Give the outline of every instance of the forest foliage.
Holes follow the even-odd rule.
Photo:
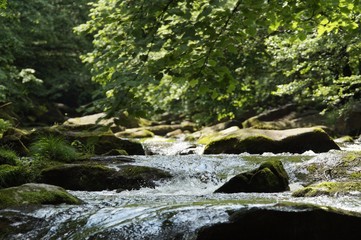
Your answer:
[[[0,103],[10,103],[17,115],[24,121],[38,121],[37,116],[41,116],[46,113],[54,102],[64,103],[72,107],[78,106],[91,95],[91,88],[89,71],[80,60],[79,56],[91,49],[91,38],[77,36],[73,31],[74,27],[86,21],[89,7],[86,3],[90,0],[73,1],[67,0],[34,0],[29,2],[19,1],[8,1],[5,9],[0,10]]]
[[[13,101],[20,97],[33,95],[70,104],[69,99],[77,99],[77,104],[84,102],[77,97],[89,92],[89,76],[83,64],[78,59],[79,55],[89,69],[92,80],[100,86],[93,94],[98,100],[92,104],[98,109],[105,110],[111,115],[125,110],[134,115],[153,116],[165,112],[183,116],[200,123],[207,123],[229,118],[240,118],[245,115],[290,102],[327,110],[338,110],[360,101],[361,72],[360,1],[348,0],[297,0],[287,1],[265,0],[121,0],[74,1],[60,0],[37,0],[27,4],[16,1],[9,1],[5,13],[1,10],[0,30],[4,36],[0,40],[0,102]],[[73,26],[79,35],[73,33]],[[104,95],[99,99],[99,91]]]
[[[258,111],[286,101],[293,101],[303,104],[315,104],[324,108],[351,101],[356,87],[359,94],[361,64],[360,59],[360,2],[345,0],[306,0],[279,1],[269,0],[197,0],[193,1],[179,0],[130,1],[116,0],[101,0],[92,4],[89,22],[76,27],[78,31],[95,35],[92,51],[83,56],[83,61],[91,65],[93,80],[103,85],[107,98],[106,107],[112,111],[127,110],[136,113],[154,113],[166,111],[186,115],[200,121],[213,121],[217,119],[238,117],[248,111]]]

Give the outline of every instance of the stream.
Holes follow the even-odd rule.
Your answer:
[[[272,154],[252,155],[248,154],[232,155],[201,155],[201,147],[182,142],[175,143],[149,143],[145,145],[161,155],[137,156],[131,156],[136,160],[130,164],[154,167],[169,171],[175,177],[170,180],[158,183],[156,188],[143,188],[138,190],[118,192],[114,191],[87,192],[79,191],[68,191],[72,194],[83,200],[84,204],[77,206],[70,205],[46,206],[23,209],[6,209],[0,211],[0,217],[11,217],[15,231],[9,239],[71,239],[75,240],[92,239],[177,239],[191,240],[196,238],[197,232],[201,227],[211,224],[228,221],[229,212],[240,209],[258,206],[271,208],[282,203],[305,203],[331,207],[352,212],[361,213],[361,195],[332,197],[328,196],[309,198],[296,198],[291,196],[291,191],[279,193],[242,193],[230,194],[212,193],[229,179],[240,172],[256,168],[261,162],[271,159],[280,159],[290,177],[290,186],[291,190],[297,189],[306,181],[305,177],[308,173],[304,166],[308,163],[322,161],[326,164],[335,160],[335,156],[333,152],[318,154],[307,152],[303,154]],[[176,154],[191,148],[194,154],[186,155]],[[116,168],[122,163],[109,163],[109,167]]]

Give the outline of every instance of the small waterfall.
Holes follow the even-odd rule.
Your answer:
[[[161,240],[174,239],[190,240],[195,239],[198,231],[202,226],[228,221],[228,212],[244,208],[259,206],[272,207],[280,203],[310,203],[323,206],[328,206],[348,211],[361,213],[361,199],[357,197],[343,196],[334,197],[326,196],[311,198],[295,198],[291,196],[291,192],[273,193],[259,193],[213,194],[214,190],[236,174],[257,167],[261,162],[272,159],[278,159],[282,161],[289,175],[291,184],[303,184],[305,176],[309,175],[307,168],[310,164],[321,163],[331,167],[339,159],[336,152],[316,154],[310,152],[303,154],[274,154],[252,155],[248,154],[232,155],[201,155],[197,154],[183,155],[179,154],[183,149],[188,149],[191,145],[174,142],[159,155],[137,156],[131,156],[132,160],[128,164],[155,167],[169,171],[174,177],[170,180],[157,183],[156,188],[144,188],[120,192],[112,191],[89,192],[79,191],[71,191],[71,193],[83,200],[85,204],[78,206],[63,205],[57,206],[45,206],[28,209],[13,210],[9,209],[0,210],[0,221],[11,222],[13,233],[6,235],[6,239],[22,240],[29,239],[42,239],[46,240],[59,239],[81,240],[86,239],[157,239]],[[109,164],[112,168],[124,163],[115,163],[110,161]],[[155,151],[155,143],[146,146]]]
[[[169,155],[167,156],[175,155],[202,154],[205,146],[181,140],[166,139],[161,137],[154,137],[154,138],[147,140],[143,142],[143,146],[147,155]]]

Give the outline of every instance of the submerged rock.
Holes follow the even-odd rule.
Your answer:
[[[2,209],[0,216],[0,239],[22,239],[18,236],[23,236],[23,234],[30,232],[43,224],[43,223],[49,219],[39,218],[32,216],[27,215],[26,213],[22,213],[18,211],[14,211],[14,209]],[[22,238],[25,239],[30,239],[28,238]]]
[[[301,240],[305,239],[309,240],[330,239],[358,239],[360,235],[359,228],[361,225],[361,217],[357,216],[345,215],[341,213],[329,211],[317,208],[311,208],[301,209],[297,208],[285,209],[263,209],[256,208],[252,209],[239,210],[230,216],[229,222],[216,224],[211,226],[205,227],[201,229],[196,240],[232,240],[251,239],[255,240],[276,239],[284,239]]]
[[[155,187],[154,181],[171,178],[171,176],[168,172],[158,169],[149,167],[125,165],[121,166],[119,171],[99,165],[75,164],[69,164],[67,165],[57,166],[43,170],[41,174],[41,181],[45,183],[56,185],[71,190],[95,191],[121,189],[120,190],[128,189],[126,190],[138,189],[142,187]]]
[[[64,203],[71,204],[80,204],[82,201],[66,192],[63,188],[45,184],[41,184],[29,183],[16,187],[6,188],[0,190],[0,209],[3,208],[13,207],[27,205],[55,204],[60,204]]]
[[[247,152],[253,154],[260,154],[266,152],[280,153],[284,152],[297,153],[302,153],[306,151],[311,150],[317,153],[326,152],[332,149],[340,149],[338,145],[331,139],[327,133],[320,128],[301,128],[285,130],[272,130],[250,129],[240,129],[237,127],[233,127],[212,135],[204,137],[198,141],[206,145],[204,152],[206,154],[221,154],[219,153],[236,154]]]
[[[314,184],[298,190],[293,193],[292,196],[297,197],[312,197],[324,195],[332,196],[347,195],[357,195],[361,196],[361,182],[321,182],[323,183]]]
[[[288,181],[288,175],[284,169],[282,164],[278,159],[273,161],[268,161],[261,164],[259,168],[251,171],[242,173],[232,178],[221,187],[214,192],[216,193],[226,193],[249,192],[280,192],[289,190]]]

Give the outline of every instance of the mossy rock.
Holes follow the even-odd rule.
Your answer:
[[[180,130],[183,132],[193,132],[195,131],[197,127],[194,123],[188,122],[183,122],[180,124],[161,125],[152,126],[148,126],[143,129],[150,131],[156,135],[161,136],[166,136],[167,134],[176,130]]]
[[[238,137],[228,137],[221,139],[217,141],[213,141],[206,145],[204,152],[206,154],[217,154],[221,153],[232,154],[236,154],[244,152],[252,153],[253,154],[257,154],[265,152],[275,152],[278,150],[276,142],[269,138],[265,136],[259,135],[251,136],[240,140]]]
[[[142,128],[133,128],[131,129],[127,129],[124,131],[115,133],[114,135],[119,138],[149,138],[154,137],[154,133],[146,129]]]
[[[204,227],[198,232],[197,240],[230,240],[253,239],[284,239],[301,240],[306,239],[310,240],[329,239],[358,239],[360,235],[359,228],[361,225],[361,216],[356,216],[348,215],[341,212],[327,210],[320,208],[311,208],[289,207],[288,208],[272,209],[255,208],[239,210],[231,214],[229,221]]]
[[[237,154],[245,152],[253,154],[260,154],[266,152],[280,153],[284,152],[297,153],[302,153],[306,151],[311,150],[317,153],[326,152],[332,149],[340,149],[336,143],[329,137],[327,133],[320,128],[303,128],[284,130],[271,130],[249,129],[240,129],[237,127],[233,127],[214,134],[201,138],[197,143],[206,143],[204,154],[218,154],[222,153],[231,154]]]
[[[69,204],[80,204],[81,200],[75,197],[68,193],[63,189],[59,187],[45,184],[28,183],[17,187],[6,188],[0,190],[0,209],[5,208],[21,206],[27,205],[56,204],[60,204],[64,203]]]
[[[17,186],[28,182],[30,178],[29,172],[24,168],[25,167],[8,165],[4,164],[5,165],[0,165],[0,188],[3,188]]]
[[[226,193],[249,192],[280,192],[289,190],[288,181],[289,178],[287,173],[284,169],[282,163],[278,160],[263,162],[257,169],[239,174],[232,178],[218,189],[214,193]]]
[[[110,181],[114,187],[119,190],[128,190],[139,189],[143,187],[148,187],[153,188],[156,186],[155,181],[166,180],[171,178],[172,176],[170,173],[163,170],[151,167],[142,166],[128,165],[124,165],[120,167],[119,172],[111,177]]]
[[[142,118],[133,117],[126,112],[122,112],[118,116],[111,118],[107,117],[106,113],[101,113],[90,115],[75,118],[71,118],[64,122],[63,126],[69,130],[77,130],[79,131],[95,129],[99,129],[99,127],[102,127],[118,129],[131,128],[135,128],[143,126],[148,126],[152,124],[152,122]]]
[[[361,196],[361,182],[321,182],[323,183],[314,184],[298,190],[293,193],[292,196],[297,197],[312,197],[324,195],[330,196],[349,195],[353,195],[357,194]]]
[[[76,130],[78,131],[93,130],[105,127],[104,129],[109,129],[114,123],[114,118],[106,118],[106,114],[104,113],[100,113],[96,114],[88,115],[82,117],[70,118],[64,122],[60,127],[64,130]]]
[[[67,164],[65,165],[55,166],[42,170],[41,174],[40,181],[41,182],[62,187],[66,189],[73,190],[96,191],[105,190],[107,189],[108,181],[107,182],[108,177],[113,175],[116,171],[112,169],[107,168],[101,165],[79,164]]]
[[[353,137],[349,136],[343,136],[334,140],[336,141],[334,142],[341,143],[353,143],[354,141]]]
[[[337,182],[346,182],[361,181],[361,174],[360,170],[361,162],[361,152],[355,151],[334,151],[336,152],[328,153],[323,155],[310,158],[309,161],[304,161],[300,167],[295,169],[294,173],[300,180],[303,184],[308,185],[312,183],[322,182],[326,182],[331,180]]]
[[[72,142],[73,141],[79,141],[86,146],[94,146],[94,155],[101,155],[106,154],[113,150],[124,150],[130,155],[145,155],[145,152],[140,142],[135,140],[123,139],[117,137],[111,133],[105,133],[83,132],[68,132],[64,134],[65,138]]]
[[[29,152],[28,148],[26,147],[30,144],[31,140],[30,139],[31,131],[15,128],[10,128],[3,134],[3,138],[0,139],[0,147],[11,149],[21,156],[26,156]]]
[[[142,187],[155,187],[154,181],[171,178],[170,174],[162,170],[154,168],[141,166],[121,166],[119,171],[105,167],[101,165],[79,164],[69,164],[65,165],[53,167],[43,170],[41,174],[41,182],[50,184],[60,186],[66,189],[73,190],[95,191],[119,189],[124,190],[138,189]]]

